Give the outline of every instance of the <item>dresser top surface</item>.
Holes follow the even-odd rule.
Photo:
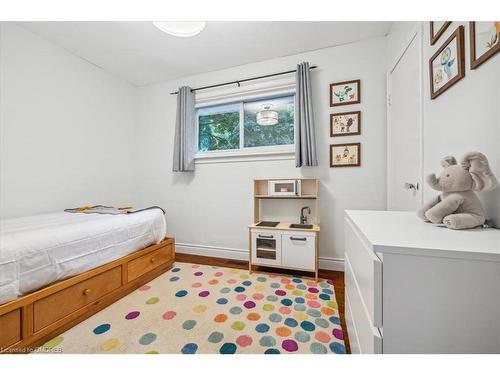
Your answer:
[[[412,252],[412,250],[427,250],[427,253],[432,252],[441,253],[446,252],[460,256],[459,254],[488,259],[496,258],[500,259],[500,230],[492,228],[479,228],[464,230],[451,230],[442,225],[436,225],[424,222],[418,218],[415,212],[401,211],[379,211],[357,210],[347,210],[346,214],[377,252]]]

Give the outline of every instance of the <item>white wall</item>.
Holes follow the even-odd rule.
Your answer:
[[[54,211],[85,204],[126,204],[132,202],[134,193],[132,161],[134,157],[134,129],[137,100],[136,88],[20,27],[12,23],[0,23],[0,218],[6,218]]]
[[[342,266],[343,252],[343,210],[348,209],[385,209],[386,118],[385,111],[385,38],[377,38],[361,42],[247,65],[139,88],[139,107],[137,164],[140,204],[158,204],[166,208],[169,232],[176,237],[179,251],[188,251],[237,258],[247,258],[248,238],[247,226],[252,220],[252,178],[309,176],[319,178],[321,182],[320,192],[321,216],[320,254],[322,268]],[[319,163],[319,167],[296,169],[293,159],[202,164],[196,165],[196,173],[171,173],[176,97],[168,94],[182,84],[194,87],[291,69],[304,60],[319,66],[312,74],[315,117]],[[330,109],[328,102],[329,83],[358,78],[362,81],[361,104]],[[329,113],[336,111],[340,112],[362,109],[362,136],[329,138]],[[329,168],[329,143],[362,142],[362,168]]]
[[[423,22],[423,48],[424,98],[423,103],[424,119],[423,158],[424,174],[439,173],[442,169],[439,163],[442,157],[449,155],[453,155],[458,159],[468,151],[480,151],[487,155],[491,166],[496,175],[500,179],[500,55],[495,56],[475,70],[470,70],[469,39],[468,22],[453,22],[435,44],[431,46],[429,40],[429,22]],[[464,37],[466,74],[464,78],[434,100],[430,100],[428,62],[430,58],[456,29],[460,25],[464,25],[465,29]],[[395,56],[402,51],[404,42],[408,41],[410,32],[421,23],[402,23],[396,22],[393,26],[388,36],[388,49],[389,63],[393,61]],[[496,226],[500,228],[500,187],[491,192],[479,194],[489,218],[493,220]],[[437,193],[424,184],[424,200],[428,200]]]

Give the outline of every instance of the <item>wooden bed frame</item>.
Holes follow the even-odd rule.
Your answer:
[[[170,269],[175,261],[175,239],[167,236],[163,241],[96,268],[62,281],[53,284],[4,304],[0,306],[0,353],[28,353],[40,345],[77,324]]]

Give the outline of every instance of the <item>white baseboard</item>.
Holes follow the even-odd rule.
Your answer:
[[[178,253],[213,257],[236,260],[248,261],[248,250],[244,249],[230,248],[205,245],[176,243],[176,252]],[[319,269],[338,271],[344,272],[344,260],[339,258],[323,257],[319,257]]]

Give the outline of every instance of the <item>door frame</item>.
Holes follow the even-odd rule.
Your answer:
[[[390,184],[392,173],[389,164],[392,151],[391,146],[391,115],[390,111],[391,93],[391,75],[401,60],[413,41],[416,40],[418,44],[418,51],[419,59],[418,63],[419,71],[419,88],[420,92],[419,115],[419,130],[420,144],[418,145],[420,154],[419,157],[419,164],[417,180],[419,187],[417,191],[417,202],[421,207],[423,204],[423,174],[424,144],[423,140],[424,134],[424,101],[423,58],[423,22],[418,22],[415,26],[404,43],[401,46],[400,51],[390,65],[386,75],[386,106],[387,128],[387,152],[386,169],[387,167],[386,183],[387,187],[386,192],[386,208],[389,210],[390,197],[393,190]]]

